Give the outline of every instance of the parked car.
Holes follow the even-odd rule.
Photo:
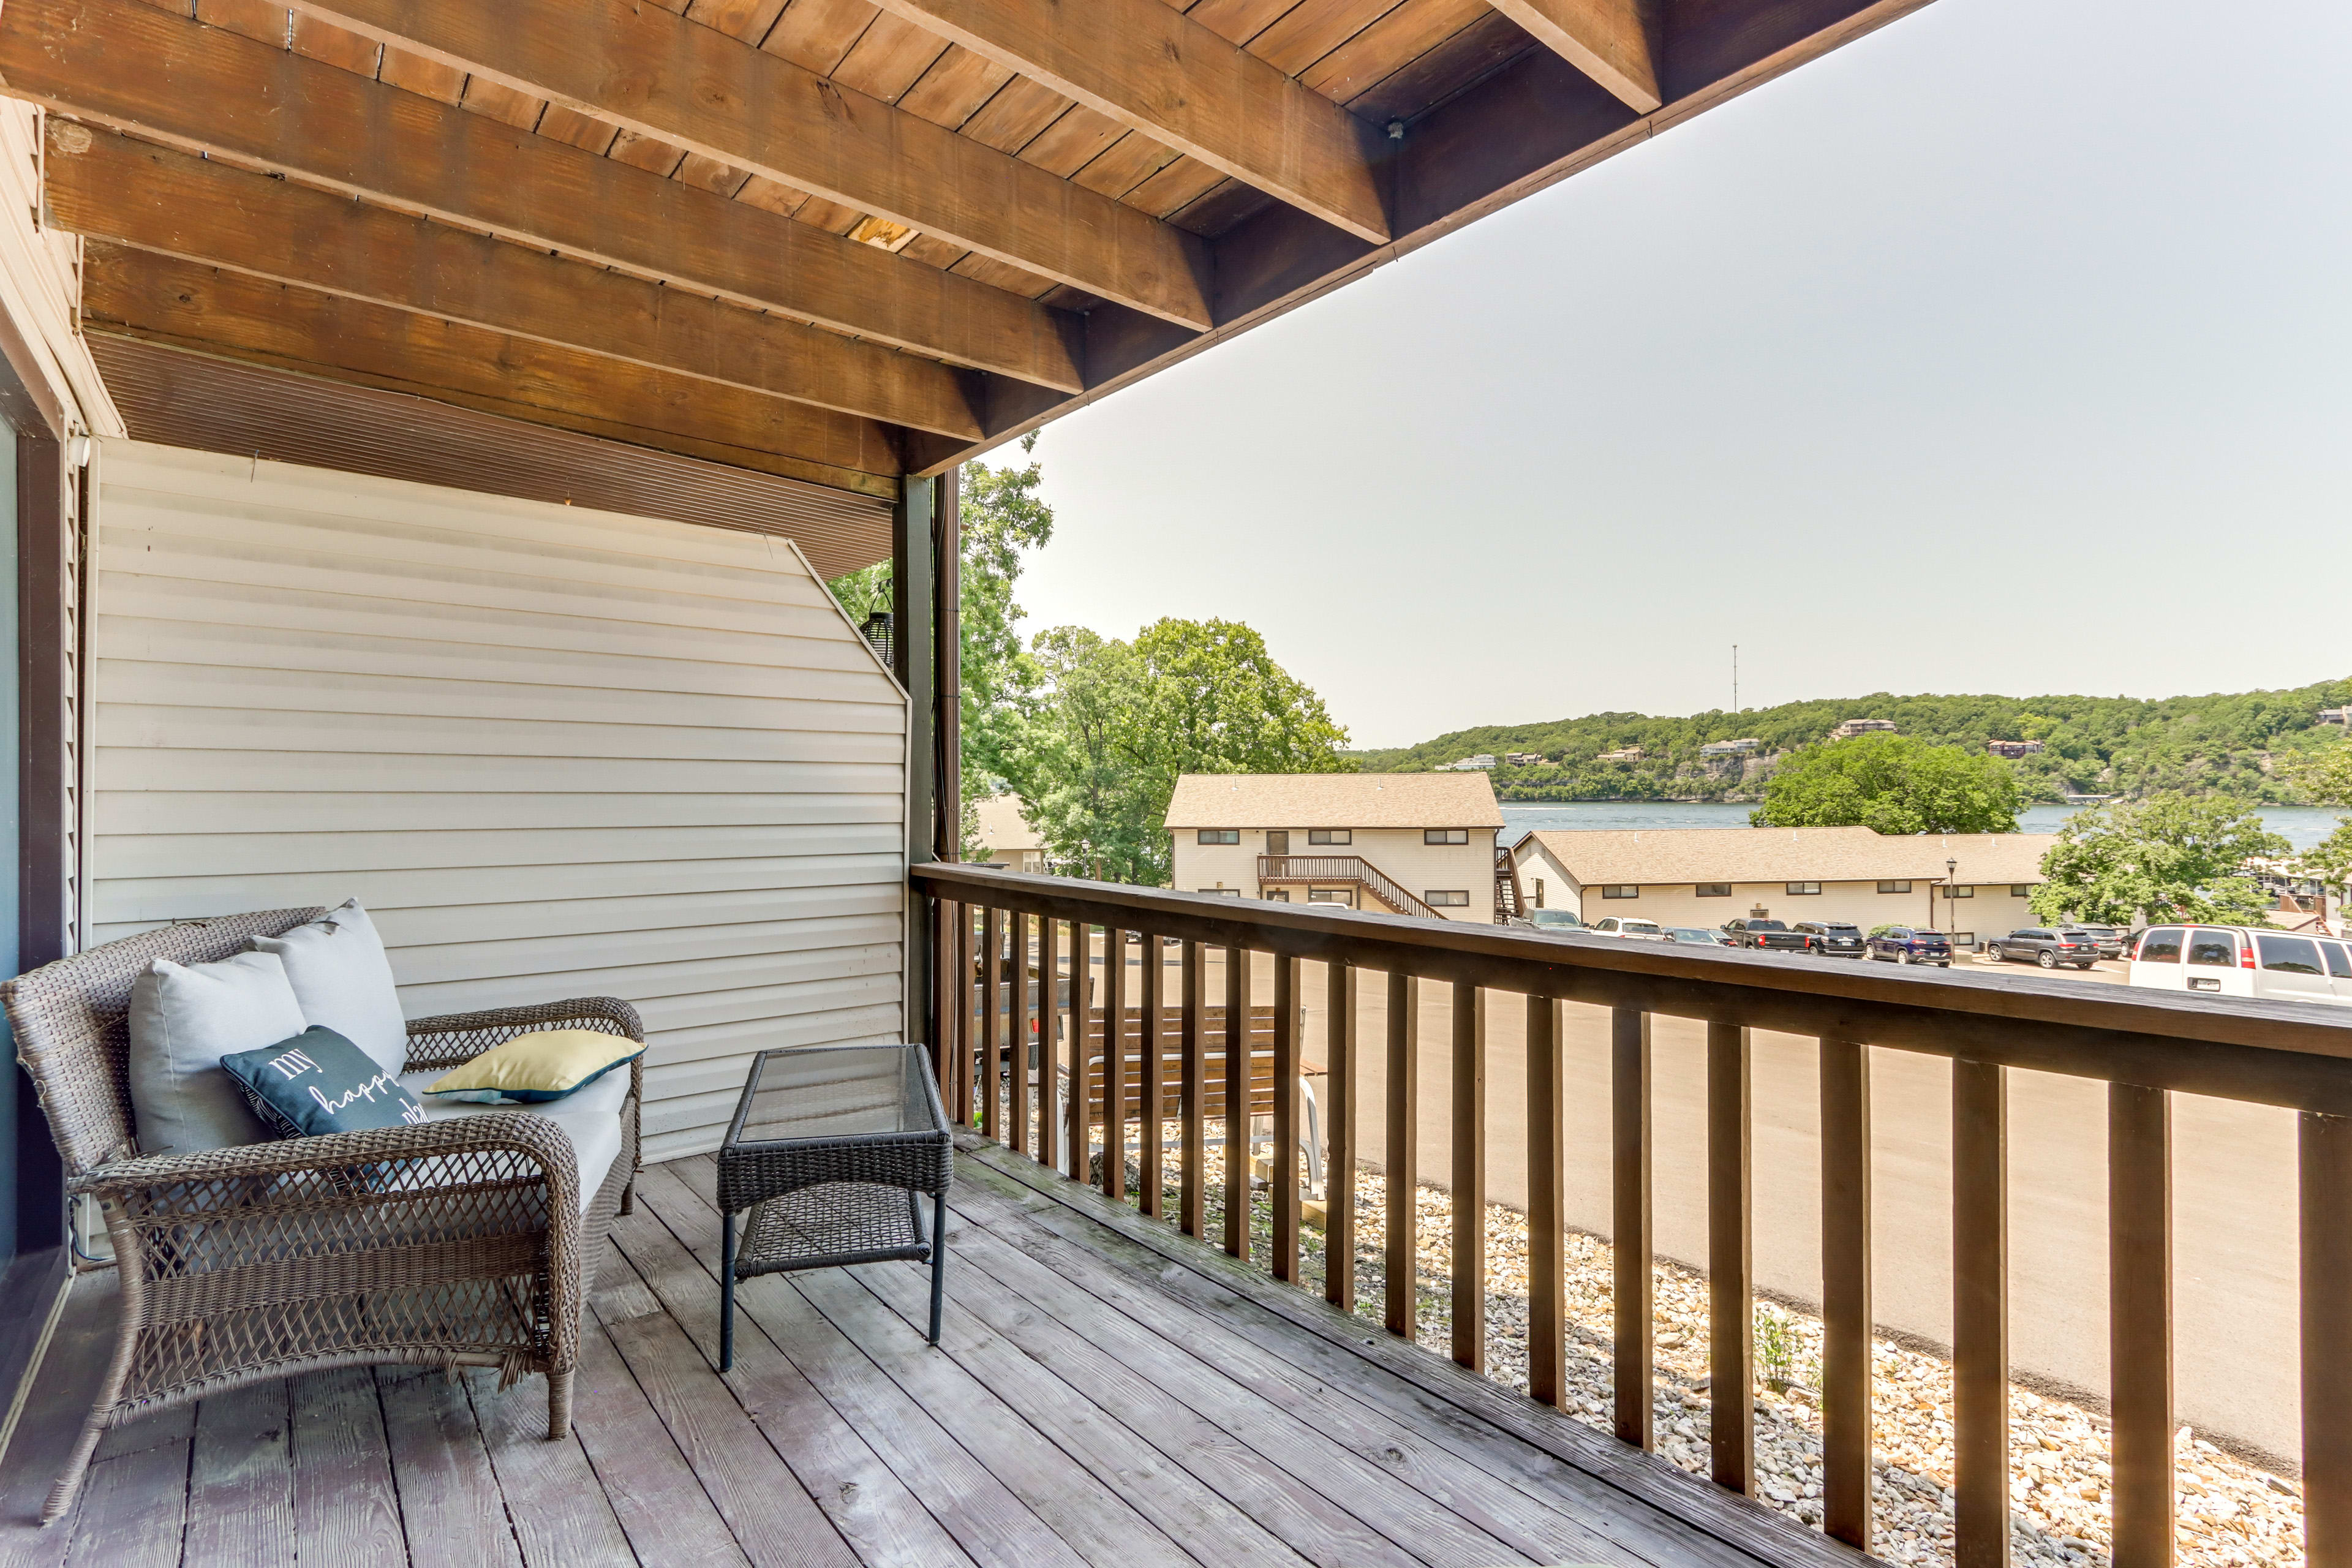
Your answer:
[[[1657,921],[1642,918],[1612,916],[1603,918],[1590,928],[1590,934],[1614,936],[1633,940],[1659,942],[1669,941],[1664,927]]]
[[[1709,928],[1679,928],[1670,927],[1665,929],[1668,939],[1675,942],[1700,945],[1729,946],[1728,939],[1721,932]]]
[[[1759,950],[1806,952],[1812,951],[1815,938],[1802,931],[1791,929],[1780,920],[1731,920],[1721,927],[1729,945]]]
[[[2044,969],[2053,969],[2063,963],[2070,963],[2083,970],[2090,969],[2099,955],[2095,941],[2087,933],[2073,928],[2022,928],[1987,943],[1987,955],[1996,962],[2031,962]]]
[[[2098,956],[2103,960],[2120,959],[2136,945],[2136,933],[2113,925],[2085,924],[2068,928],[2091,938],[2098,950]]]
[[[1952,963],[1952,949],[1948,936],[1941,931],[1895,925],[1877,929],[1867,938],[1865,957],[1874,961],[1891,961],[1901,964],[1929,963],[1948,969]]]
[[[2128,968],[2129,984],[2163,989],[2352,1005],[2352,945],[2344,941],[2271,929],[2177,925],[2152,927],[2142,932]]]
[[[1585,923],[1575,912],[1567,910],[1538,909],[1529,912],[1527,921],[1534,930],[1556,933],[1586,930]]]
[[[1865,940],[1859,927],[1843,922],[1799,921],[1793,929],[1814,938],[1813,950],[1826,956],[1858,959],[1865,956]]]

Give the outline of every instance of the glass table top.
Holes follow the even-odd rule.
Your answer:
[[[921,1047],[894,1046],[821,1047],[765,1053],[755,1060],[730,1144],[941,1131],[926,1087],[930,1061]]]

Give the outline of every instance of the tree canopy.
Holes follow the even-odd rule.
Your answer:
[[[1934,745],[1912,737],[1879,732],[1801,750],[1784,763],[1764,784],[1764,803],[1749,817],[1759,826],[1830,826],[1861,825],[1890,836],[1937,833],[2002,833],[2015,831],[2020,801],[2014,774],[2001,759],[1953,745]]]
[[[2305,758],[2293,772],[2306,796],[2316,804],[2352,807],[2352,740]],[[2340,816],[2336,830],[2301,856],[2297,863],[2304,873],[2318,880],[2342,896],[2352,885],[2352,816]]]
[[[2265,830],[2252,810],[2229,799],[2163,794],[2145,801],[2111,803],[2069,817],[2042,864],[2044,879],[2029,899],[2037,919],[2053,923],[2071,919],[2103,923],[2128,923],[2144,917],[2229,924],[2262,924],[2271,900],[2245,872],[2249,859],[2289,854],[2287,839]]]
[[[1034,455],[1034,433],[1022,440],[1024,466],[995,468],[979,461],[963,465],[961,492],[961,713],[966,804],[1017,784],[1027,725],[1035,712],[1043,672],[1024,645],[1018,624],[1025,615],[1013,597],[1026,552],[1042,548],[1052,537],[1055,515],[1041,493],[1042,466]],[[828,585],[854,621],[892,605],[894,573],[887,561],[833,580]]]
[[[2319,710],[2352,701],[2352,679],[2336,679],[2294,689],[2147,700],[2082,695],[1872,694],[1669,718],[1619,711],[1525,724],[1486,726],[1454,731],[1409,748],[1359,753],[1367,770],[1416,772],[1475,752],[1538,754],[1538,763],[1499,766],[1491,777],[1504,799],[1753,799],[1754,780],[1706,770],[1697,748],[1711,742],[1753,737],[1764,742],[1767,756],[1820,743],[1843,720],[1874,718],[1893,721],[1906,736],[1982,752],[1990,740],[2040,741],[2045,749],[2011,763],[2027,800],[2060,800],[2071,793],[2145,796],[2161,791],[2226,795],[2255,802],[2306,799],[2294,769],[2276,764],[2341,744],[2341,730],[2315,722]],[[1639,758],[1601,761],[1637,747]]]
[[[1347,740],[1318,696],[1274,660],[1259,633],[1237,622],[1166,619],[1146,627],[1129,644],[1079,627],[1055,627],[1039,635],[1032,649],[1044,678],[1044,693],[1024,762],[1022,794],[1052,860],[1108,879],[1161,886],[1170,873],[1170,840],[1163,818],[1178,776],[1187,773],[1307,773],[1346,771],[1339,749]]]

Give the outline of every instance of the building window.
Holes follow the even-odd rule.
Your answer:
[[[1947,900],[1973,898],[1976,889],[1972,886],[1947,886],[1944,890]]]
[[[1949,934],[1948,939],[1950,945],[1955,949],[1972,948],[1976,945],[1976,937],[1974,931],[1956,931]]]
[[[1232,828],[1211,829],[1204,828],[1197,831],[1196,840],[1199,845],[1239,845],[1239,830]]]
[[[1424,845],[1466,845],[1468,841],[1468,830],[1465,828],[1434,828],[1424,830]]]
[[[1533,906],[1538,909],[1545,908],[1545,880],[1541,878],[1532,879],[1533,893]]]
[[[1307,902],[1339,905],[1353,909],[1355,905],[1355,897],[1352,889],[1311,889],[1307,894]]]
[[[1639,895],[1639,885],[1604,885],[1601,889],[1602,897],[1607,900],[1637,899]]]
[[[2014,899],[2021,900],[2029,898],[2031,893],[2031,885],[2017,884],[2011,886],[2010,894]]]
[[[1876,885],[1878,894],[1909,894],[1913,889],[1912,882],[1908,880],[1881,880]]]
[[[1311,846],[1347,846],[1351,844],[1351,829],[1308,829],[1308,841]]]
[[[1703,883],[1696,885],[1696,896],[1701,898],[1730,897],[1732,892],[1732,885],[1727,883]]]
[[[1201,893],[1219,897],[1239,899],[1242,895],[1240,889],[1230,889],[1222,887],[1196,889]]]
[[[1792,896],[1819,895],[1822,891],[1822,884],[1817,881],[1799,881],[1785,883],[1786,893]]]
[[[1291,901],[1288,889],[1276,889],[1263,891],[1261,896],[1265,900],[1287,903]]]
[[[1434,908],[1466,908],[1469,904],[1469,895],[1466,889],[1430,889],[1424,891],[1423,899],[1426,903]]]

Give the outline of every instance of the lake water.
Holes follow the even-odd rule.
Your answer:
[[[1746,828],[1752,805],[1706,803],[1614,802],[1611,801],[1502,805],[1507,826],[1501,837],[1507,845],[1533,830],[1586,829]],[[2331,808],[2284,805],[2259,807],[2265,827],[2287,838],[2297,850],[2310,848],[2336,829],[2342,813]],[[2019,816],[2019,827],[2024,832],[2051,833],[2081,807],[2042,805],[2030,807]]]

